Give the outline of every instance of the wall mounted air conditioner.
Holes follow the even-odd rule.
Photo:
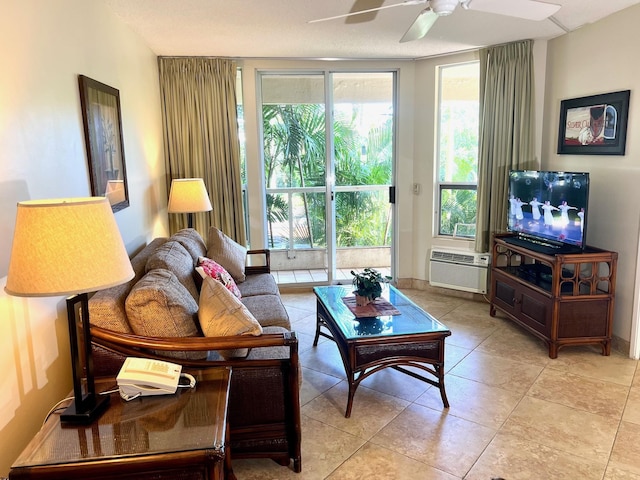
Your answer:
[[[450,250],[437,248],[433,248],[430,253],[429,270],[429,280],[431,285],[476,293],[487,294],[487,289],[490,261],[490,254],[486,253],[478,253],[459,250]]]

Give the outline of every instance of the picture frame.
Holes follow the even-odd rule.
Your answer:
[[[81,105],[86,149],[88,161],[89,173],[92,195],[107,197],[114,213],[129,206],[128,187],[123,142],[120,97],[117,89],[80,74],[78,78],[79,84]]]
[[[625,155],[630,90],[621,91],[571,99],[561,101],[557,153],[562,154],[587,155]]]

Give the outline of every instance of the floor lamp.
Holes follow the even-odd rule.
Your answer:
[[[169,213],[188,213],[188,228],[193,228],[193,213],[198,212],[212,211],[212,206],[204,182],[201,178],[187,178],[183,179],[173,179],[169,196],[168,209]]]
[[[105,197],[79,198],[27,201],[18,203],[15,228],[5,291],[10,295],[26,297],[61,296],[74,295],[67,300],[74,397],[73,403],[61,414],[61,422],[80,423],[90,423],[100,415],[108,405],[109,397],[97,395],[95,391],[91,345],[88,300],[88,293],[118,285],[132,279],[134,274],[109,202]],[[76,320],[76,306],[78,302],[81,310],[81,331],[79,336]],[[85,389],[82,388],[83,367],[86,378]]]

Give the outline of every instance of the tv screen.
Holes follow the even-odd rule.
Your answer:
[[[516,233],[522,238],[541,241],[555,248],[564,247],[566,251],[581,251],[585,245],[589,189],[589,174],[584,172],[534,171],[512,170],[509,175],[508,230]]]

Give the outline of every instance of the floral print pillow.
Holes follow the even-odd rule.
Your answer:
[[[196,269],[204,279],[208,276],[217,280],[223,284],[226,288],[238,298],[241,298],[241,293],[236,283],[229,273],[220,265],[216,262],[206,257],[199,257]]]

